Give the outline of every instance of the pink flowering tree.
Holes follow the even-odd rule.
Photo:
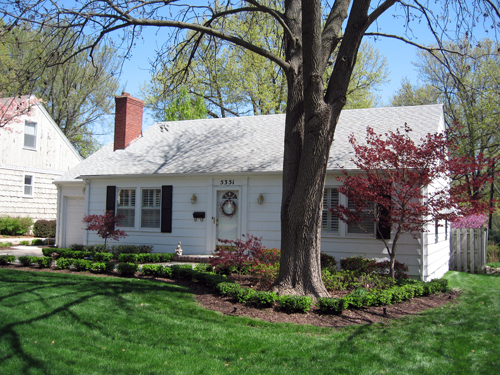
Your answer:
[[[344,182],[338,191],[348,197],[351,205],[347,207],[339,204],[330,208],[340,219],[350,225],[356,225],[383,242],[390,258],[390,276],[394,278],[394,268],[397,251],[398,241],[403,233],[409,233],[415,237],[420,233],[426,231],[425,225],[430,222],[446,220],[453,221],[460,215],[482,215],[488,211],[488,203],[481,200],[480,194],[469,194],[470,184],[465,186],[458,181],[451,185],[451,177],[457,175],[465,175],[471,170],[476,170],[486,167],[481,156],[474,160],[467,158],[449,158],[450,143],[444,133],[429,134],[418,142],[413,141],[409,135],[411,130],[406,124],[404,130],[381,135],[377,134],[368,126],[366,144],[359,144],[352,134],[349,140],[356,152],[353,161],[362,173],[352,174],[345,173],[338,179]],[[479,192],[485,184],[491,181],[490,175],[478,176],[474,183],[474,191]],[[362,227],[372,220],[376,223],[369,228]]]
[[[454,221],[452,223],[452,227],[455,228],[468,228],[477,229],[482,228],[487,226],[488,216],[483,214],[484,215],[475,215],[463,216],[458,218]]]
[[[20,97],[12,97],[8,98],[0,99],[0,128],[14,123],[18,123],[22,122],[21,116],[26,115],[32,115],[33,106],[43,101],[40,99],[38,99],[33,96],[31,96],[24,99]],[[7,130],[13,130],[11,129],[6,127]]]
[[[104,215],[90,215],[84,216],[83,221],[87,225],[86,229],[92,231],[96,231],[99,236],[105,240],[104,244],[106,248],[108,238],[119,241],[119,238],[125,237],[128,235],[122,230],[115,229],[116,225],[118,221],[119,217],[114,215],[114,213],[112,210],[108,210]]]

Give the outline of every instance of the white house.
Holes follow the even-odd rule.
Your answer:
[[[115,142],[104,147],[57,180],[60,204],[58,213],[57,244],[63,248],[73,243],[94,244],[104,242],[93,232],[85,232],[81,223],[71,222],[70,217],[82,217],[86,214],[102,214],[107,210],[114,210],[122,216],[121,227],[128,235],[119,244],[153,244],[156,252],[172,252],[180,240],[185,254],[212,254],[219,239],[235,239],[248,233],[263,238],[263,245],[280,248],[280,209],[281,199],[284,127],[285,115],[274,115],[157,123],[142,131],[142,102],[124,93],[116,99]],[[348,142],[348,136],[353,133],[363,140],[368,124],[378,132],[386,132],[408,124],[413,129],[412,136],[419,139],[427,133],[445,130],[442,105],[348,110],[343,111],[337,128],[335,140],[331,148],[324,203],[326,207],[336,200],[346,203],[346,198],[337,192],[339,168],[354,169],[352,148]],[[448,270],[449,242],[443,227],[437,234],[432,226],[432,231],[421,235],[417,241],[408,235],[399,241],[398,260],[407,264],[411,275],[425,279],[439,277]],[[335,217],[325,208],[323,221],[322,250],[338,258],[359,255],[371,258],[386,258],[383,243],[354,227],[349,227]],[[84,205],[73,203],[80,200]]]
[[[61,177],[63,173],[80,163],[82,159],[46,111],[42,104],[38,103],[31,108],[30,113],[19,117],[17,121],[0,128],[0,216],[30,217],[35,221],[41,219],[56,219],[57,203],[57,189],[53,183],[54,179]],[[27,95],[17,99],[21,101],[27,100]],[[4,105],[9,99],[0,99]]]

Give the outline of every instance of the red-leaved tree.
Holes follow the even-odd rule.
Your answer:
[[[409,233],[415,237],[426,230],[424,225],[430,222],[446,220],[452,221],[461,215],[481,214],[488,211],[488,203],[481,199],[481,190],[491,179],[489,175],[479,176],[474,182],[474,193],[470,193],[470,185],[465,186],[458,180],[451,186],[451,176],[467,175],[469,171],[485,168],[483,157],[479,156],[475,159],[465,157],[449,158],[450,143],[444,133],[429,134],[418,142],[413,141],[409,135],[411,130],[406,124],[403,130],[381,135],[375,133],[372,128],[368,127],[366,144],[359,144],[352,134],[349,140],[355,151],[354,163],[360,169],[360,173],[352,174],[345,173],[338,179],[344,182],[338,191],[347,196],[350,203],[348,207],[339,204],[329,209],[349,225],[356,225],[383,242],[390,257],[390,276],[394,278],[394,270],[398,241],[403,233]],[[375,229],[362,226],[375,221]]]
[[[83,220],[87,225],[86,230],[96,231],[99,236],[105,240],[104,244],[106,249],[107,239],[109,238],[115,240],[119,240],[119,238],[128,236],[123,230],[115,229],[116,225],[118,221],[119,217],[114,215],[114,213],[112,210],[108,210],[104,215],[90,215],[84,216]]]

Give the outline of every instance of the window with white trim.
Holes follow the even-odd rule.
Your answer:
[[[129,227],[133,228],[135,225],[135,213],[136,189],[118,189],[117,200],[117,215],[119,216],[117,225],[121,227]]]
[[[375,222],[373,219],[374,211],[369,209],[364,211],[364,219],[358,224],[347,225],[347,234],[375,234],[376,227],[375,226]],[[348,199],[348,207],[351,211],[355,209],[354,203]]]
[[[31,122],[26,121],[24,127],[24,148],[36,150],[36,145],[37,127],[37,123]]]
[[[339,202],[339,194],[338,189],[334,188],[325,188],[324,193],[323,203],[322,222],[322,233],[339,233],[339,218],[332,212],[328,208],[336,206]]]
[[[161,189],[142,189],[141,212],[141,228],[160,228],[161,220]]]
[[[33,195],[33,176],[31,175],[24,175],[23,194],[26,197],[32,197]]]

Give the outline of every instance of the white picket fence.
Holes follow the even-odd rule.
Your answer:
[[[486,264],[488,237],[488,229],[465,229],[455,228],[451,230],[450,247],[450,270],[472,273],[484,273]]]

